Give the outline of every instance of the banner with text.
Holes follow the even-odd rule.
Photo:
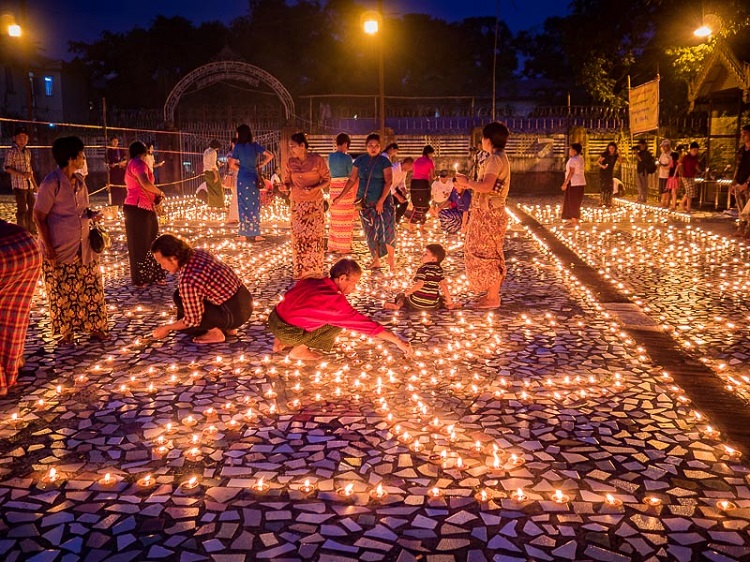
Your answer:
[[[636,134],[657,129],[659,125],[659,78],[629,90],[629,118],[631,134]]]

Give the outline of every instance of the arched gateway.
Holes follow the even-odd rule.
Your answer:
[[[173,126],[175,111],[182,95],[190,91],[197,91],[218,82],[229,80],[244,82],[255,87],[264,84],[271,88],[279,98],[284,107],[286,120],[291,118],[294,113],[294,103],[290,94],[280,81],[269,73],[253,65],[239,61],[217,61],[199,67],[184,76],[174,87],[167,98],[164,107],[164,121]]]

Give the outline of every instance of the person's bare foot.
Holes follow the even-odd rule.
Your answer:
[[[225,342],[225,337],[223,332],[217,328],[213,328],[203,335],[193,338],[193,343],[200,345],[219,343]]]
[[[316,352],[314,352],[304,345],[299,345],[293,347],[289,354],[290,359],[306,361],[320,360],[323,356]]]
[[[231,330],[226,330],[224,333],[228,336],[237,336],[238,332],[238,330],[236,329],[229,329]]]
[[[378,270],[382,269],[382,267],[380,261],[374,261],[368,265],[368,269],[371,270]]]
[[[105,341],[109,339],[109,335],[106,332],[99,330],[90,333],[91,340],[92,339],[100,341]]]
[[[384,305],[384,309],[389,310],[400,310],[401,306],[395,303],[390,302],[386,302]]]
[[[265,237],[261,236],[256,236],[254,240],[255,240],[255,242],[265,241],[266,239]]]
[[[477,300],[471,308],[478,309],[483,309],[487,310],[496,309],[501,306],[501,301],[499,298],[495,299],[490,299],[486,297]]]
[[[276,338],[274,338],[273,347],[273,352],[276,353],[283,351],[284,349],[288,347],[288,346],[284,344],[279,340]]]

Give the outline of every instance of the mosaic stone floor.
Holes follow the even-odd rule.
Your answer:
[[[665,214],[662,210],[628,205],[618,208],[612,213],[589,207],[580,230],[562,229],[557,207],[530,202],[522,207],[546,226],[572,250],[644,306],[655,319],[680,342],[686,351],[709,366],[723,377],[728,388],[747,401],[750,397],[750,378],[746,369],[750,354],[750,247],[746,240],[731,237],[732,220],[706,224],[699,219],[696,224],[686,224],[684,215]]]
[[[511,228],[506,246],[509,269],[501,309],[492,314],[463,310],[412,315],[382,311],[381,301],[408,282],[425,242],[443,242],[450,251],[445,269],[460,300],[468,300],[462,271],[461,238],[429,233],[402,240],[397,276],[366,275],[352,303],[413,341],[418,354],[405,360],[395,348],[347,333],[336,351],[318,365],[299,365],[271,351],[271,338],[262,326],[267,313],[290,283],[290,243],[281,216],[268,216],[270,239],[255,245],[238,244],[218,222],[175,203],[168,230],[208,246],[237,268],[255,295],[256,312],[237,338],[207,350],[178,337],[152,343],[147,334],[166,315],[173,286],[136,292],[129,287],[121,234],[103,260],[113,339],[101,345],[82,339],[73,347],[59,348],[49,336],[41,291],[33,313],[23,387],[13,400],[0,400],[0,556],[4,561],[101,560],[400,560],[454,561],[463,560],[738,560],[750,558],[750,490],[747,465],[693,414],[688,398],[621,331],[547,249],[519,226]],[[358,238],[355,254],[364,258],[364,246]]]

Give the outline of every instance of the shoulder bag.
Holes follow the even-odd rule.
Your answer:
[[[363,195],[361,198],[357,198],[354,202],[354,208],[357,212],[363,210],[366,205],[366,198],[369,188],[370,182],[374,168],[375,163],[375,159],[373,157],[369,172],[365,190]]]

